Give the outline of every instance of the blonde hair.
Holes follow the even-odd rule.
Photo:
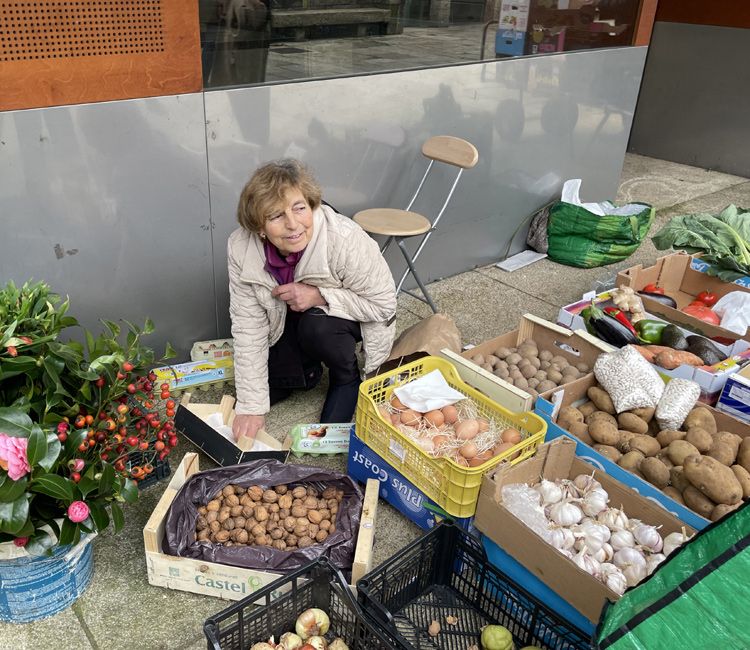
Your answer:
[[[284,200],[286,193],[291,189],[298,189],[313,210],[320,206],[321,200],[321,190],[313,176],[298,159],[283,159],[266,163],[257,169],[243,188],[239,200],[237,211],[237,219],[241,226],[251,233],[261,233],[268,218],[270,218]]]

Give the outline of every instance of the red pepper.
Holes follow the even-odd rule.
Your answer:
[[[655,283],[650,283],[645,286],[641,291],[649,293],[655,293],[659,294],[664,295],[665,293],[664,289],[660,287]]]
[[[716,325],[720,325],[721,321],[718,315],[705,304],[699,301],[695,301],[682,309],[683,312],[705,322]]]
[[[715,293],[707,291],[702,291],[697,295],[697,300],[709,307],[713,307],[716,303],[718,301],[718,297]]]
[[[619,309],[615,307],[605,307],[603,310],[606,314],[614,318],[629,329],[634,335],[638,336],[638,334],[630,321],[627,317],[624,312]]]

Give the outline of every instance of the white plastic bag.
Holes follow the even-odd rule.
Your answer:
[[[721,327],[744,336],[750,323],[750,293],[738,291],[733,291],[722,297],[712,308],[715,313],[721,317]]]
[[[658,404],[655,413],[656,420],[662,430],[679,430],[700,396],[700,386],[695,382],[690,380],[675,378],[668,383]]]
[[[582,207],[594,214],[601,216],[607,215],[622,216],[631,216],[643,212],[644,208],[644,204],[640,203],[632,203],[617,207],[612,202],[608,201],[597,203],[585,203],[581,201],[579,194],[582,179],[569,179],[564,183],[561,194],[561,199],[563,202]]]
[[[618,350],[600,355],[594,365],[594,373],[596,378],[609,395],[618,414],[636,408],[656,407],[664,392],[664,384],[657,372],[632,346],[626,346]]]

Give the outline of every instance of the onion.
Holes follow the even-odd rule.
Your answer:
[[[328,650],[328,642],[324,637],[316,635],[311,637],[306,640],[306,645],[310,646],[316,650]]]
[[[280,638],[278,648],[283,648],[283,650],[297,650],[303,645],[303,641],[300,636],[296,634],[291,632],[283,633]]]
[[[310,608],[301,613],[297,619],[295,625],[295,631],[301,639],[306,640],[312,637],[326,634],[330,626],[330,621],[328,615],[323,610],[316,608]]]

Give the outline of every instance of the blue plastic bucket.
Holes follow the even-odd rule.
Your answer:
[[[0,561],[0,621],[15,623],[25,623],[49,617],[70,606],[83,592],[90,582],[93,572],[93,560],[91,544],[92,536],[84,537],[76,546],[57,547],[51,556],[25,557]]]

